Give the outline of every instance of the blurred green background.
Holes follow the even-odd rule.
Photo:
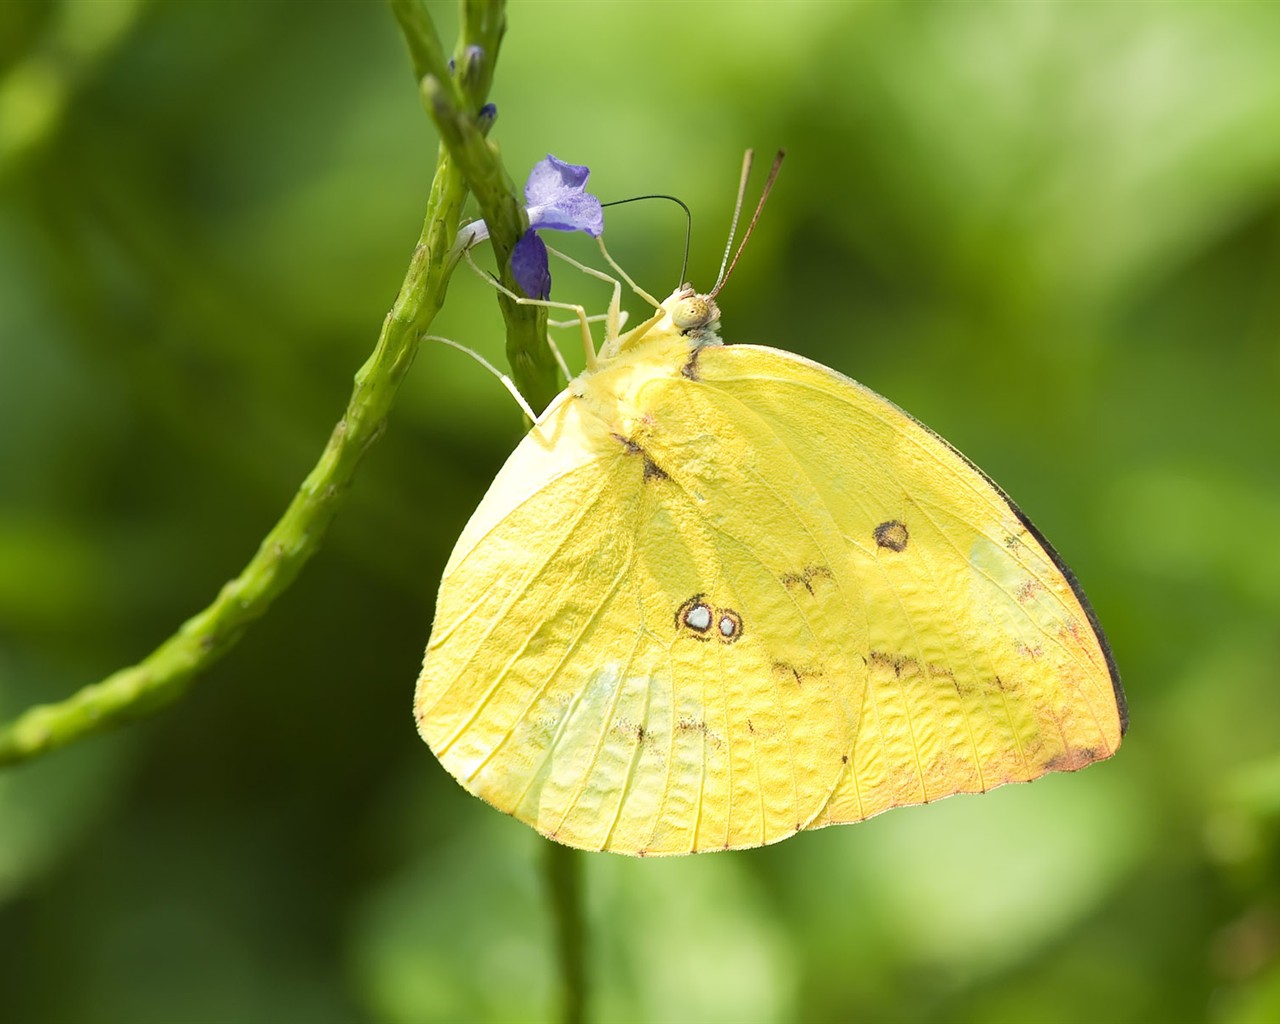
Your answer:
[[[691,278],[713,278],[743,148],[790,151],[774,199],[722,302],[726,338],[788,347],[863,380],[940,431],[1003,484],[1078,572],[1110,637],[1131,700],[1132,730],[1117,758],[1081,773],[893,813],[749,853],[656,861],[584,856],[593,1018],[605,1021],[1277,1021],[1280,1003],[1280,3],[515,3],[494,91],[503,156],[517,182],[545,152],[588,165],[601,198],[673,191],[696,211]],[[381,3],[23,2],[0,3],[0,715],[63,696],[148,652],[240,569],[318,454],[397,288],[420,224],[436,147],[393,19]],[[463,793],[416,737],[409,706],[440,573],[455,536],[520,433],[519,417],[501,387],[457,351],[426,346],[321,553],[289,593],[183,701],[144,723],[0,774],[0,1018],[21,1022],[546,1020],[556,1013],[552,927],[537,835]],[[651,291],[675,286],[683,225],[674,207],[643,203],[609,212],[610,250]],[[502,326],[489,288],[462,271],[434,328],[501,362]],[[556,268],[556,296],[600,304],[604,287]],[[453,40],[453,6],[432,4],[443,35]]]

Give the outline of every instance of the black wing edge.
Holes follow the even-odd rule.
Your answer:
[[[1129,723],[1128,704],[1111,647],[1103,631],[1093,608],[1074,573],[1039,529],[998,484],[982,469],[939,434],[904,411],[905,415],[911,418],[943,444],[978,474],[997,492],[1024,527],[1034,536],[1070,585],[1084,612],[1103,653],[1109,673],[1120,722],[1120,734],[1122,738],[1126,735]]]

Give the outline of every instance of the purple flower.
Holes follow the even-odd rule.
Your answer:
[[[511,255],[511,268],[514,279],[524,293],[532,298],[545,299],[549,296],[551,283],[548,254],[545,244],[535,233],[540,230],[582,231],[593,237],[599,237],[604,231],[603,213],[599,199],[584,189],[590,168],[569,164],[549,154],[533,168],[526,183],[525,192],[530,228],[517,242]],[[459,233],[458,242],[464,249],[488,237],[488,227],[481,221],[470,224]]]
[[[599,199],[585,190],[585,184],[589,175],[589,168],[566,163],[549,154],[532,169],[525,187],[525,196],[531,228],[543,228],[571,231],[583,231],[593,237],[599,237],[604,229],[602,208]]]

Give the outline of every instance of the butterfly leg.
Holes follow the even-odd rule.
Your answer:
[[[561,329],[577,326],[579,322],[577,319],[567,320],[549,320],[547,322],[548,328]],[[609,314],[605,313],[586,316],[586,321],[592,324],[607,321]],[[548,343],[558,357],[558,362],[563,368],[564,362],[555,339],[548,335]],[[628,311],[622,310],[618,316],[618,324],[619,328],[625,325],[629,317]],[[601,354],[606,350],[601,349]],[[570,379],[567,374],[565,379]]]
[[[568,320],[552,320],[548,319],[548,327],[560,329],[575,326],[579,323],[576,319]],[[589,323],[597,323],[607,320],[608,313],[591,315],[586,318]],[[624,325],[628,317],[627,311],[622,310],[619,317],[620,326]]]
[[[619,335],[622,320],[620,310],[621,284],[618,280],[596,269],[580,263],[561,251],[548,247],[548,251],[581,272],[611,284],[613,289],[606,316],[606,337],[601,351],[607,350]]]
[[[576,313],[576,320],[581,326],[587,369],[594,369],[596,364],[596,351],[590,330],[590,323],[593,318],[587,316],[584,308],[580,305],[528,298],[517,294],[504,286],[492,275],[482,270],[474,261],[469,250],[465,250],[464,255],[471,268],[488,283],[514,302],[521,305],[541,306],[550,309],[563,309]],[[548,338],[548,344],[566,381],[573,379],[565,361],[554,341]]]
[[[622,347],[621,329],[625,321],[625,314],[620,313],[621,281],[577,261],[557,250],[548,247],[549,251],[581,272],[613,284],[613,292],[607,316],[606,338],[600,350],[602,354],[613,355]],[[661,303],[636,283],[609,254],[604,244],[603,237],[597,238],[603,257],[610,266],[633,291],[656,310],[656,314],[634,330],[627,340],[635,341],[662,318],[664,311]]]
[[[476,351],[453,340],[439,335],[423,335],[420,340],[439,342],[459,350],[469,355],[498,379],[513,397],[531,423],[537,423],[537,416],[520,393],[509,376],[501,372]]]

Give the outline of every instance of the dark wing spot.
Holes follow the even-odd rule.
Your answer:
[[[627,454],[639,454],[642,450],[640,445],[628,438],[616,433],[611,433],[611,437],[621,443],[627,451]]]
[[[1039,645],[1031,646],[1021,641],[1014,641],[1014,650],[1021,656],[1034,661],[1043,655],[1043,648]]]
[[[811,565],[805,567],[801,573],[788,573],[779,578],[784,586],[790,589],[802,586],[810,595],[814,594],[813,580],[821,578],[830,580],[834,578],[829,567],[822,565]]]
[[[848,764],[849,760],[849,756],[846,754],[841,756],[841,760],[842,764]]]
[[[1092,748],[1084,747],[1077,749],[1072,749],[1056,755],[1047,762],[1045,766],[1048,771],[1075,771],[1085,767],[1098,759],[1098,752]]]
[[[900,553],[906,549],[909,539],[909,533],[905,524],[898,520],[891,520],[879,524],[873,531],[875,540],[878,546]]]
[[[700,733],[708,745],[713,748],[719,748],[723,746],[723,740],[719,735],[709,728],[705,720],[698,720],[686,715],[677,722],[677,731],[683,734]]]
[[[804,574],[792,573],[788,573],[779,578],[784,586],[789,589],[802,586],[811,594],[813,593],[811,584]]]
[[[627,719],[618,719],[613,724],[614,729],[623,734],[631,737],[642,746],[651,734],[642,723],[635,723]]]
[[[772,665],[772,669],[775,674],[793,679],[798,687],[803,685],[804,678],[820,678],[824,674],[821,667],[812,667],[798,666],[787,662],[775,661]]]
[[[948,666],[932,663],[922,663],[915,657],[882,651],[870,651],[864,661],[869,665],[891,670],[898,679],[913,679],[923,677],[954,679],[954,673]]]
[[[1017,589],[1016,596],[1019,601],[1025,603],[1031,601],[1036,597],[1037,593],[1044,589],[1044,585],[1038,579],[1032,578],[1023,582]]]
[[[644,469],[643,478],[645,481],[654,480],[664,480],[669,479],[668,474],[663,470],[645,453],[644,460]]]
[[[919,668],[918,661],[910,656],[896,655],[881,651],[871,651],[868,656],[871,664],[892,669],[896,678],[901,678],[905,668],[910,670],[909,675],[918,674]]]
[[[1016,681],[1006,681],[999,676],[995,676],[991,685],[994,691],[1004,694],[1016,692],[1020,687]]]
[[[664,480],[669,479],[668,474],[651,458],[643,447],[633,440],[616,433],[609,435],[623,445],[628,455],[642,455],[644,467],[643,478],[646,482],[652,480]]]

